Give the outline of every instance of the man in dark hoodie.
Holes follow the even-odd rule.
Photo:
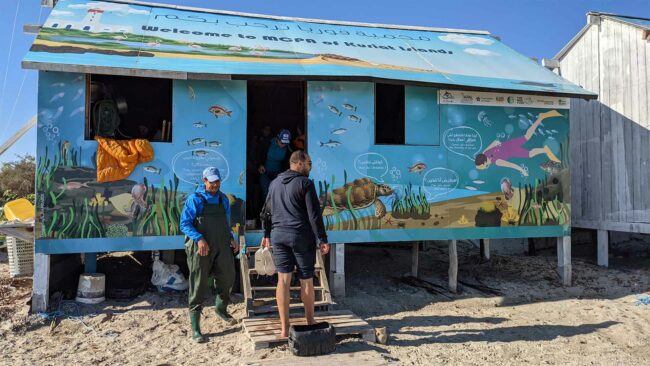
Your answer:
[[[314,289],[313,280],[317,245],[323,255],[328,253],[329,245],[324,226],[319,202],[313,182],[308,177],[311,170],[311,159],[303,150],[292,152],[290,159],[290,169],[280,174],[270,185],[266,203],[271,213],[271,228],[264,224],[264,236],[261,245],[268,247],[273,246],[273,259],[278,272],[278,285],[276,291],[277,303],[282,327],[281,332],[282,337],[288,337],[289,321],[289,293],[292,275],[295,269],[301,285],[301,299],[304,305],[306,321],[310,325],[314,323]]]

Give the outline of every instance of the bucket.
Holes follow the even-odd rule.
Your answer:
[[[314,356],[321,355],[333,352],[336,347],[336,332],[333,326],[326,322],[321,322],[310,325],[293,325],[290,327],[288,341],[290,351],[297,356]]]
[[[105,275],[100,273],[84,273],[80,275],[77,293],[76,301],[87,304],[97,304],[103,302],[105,299]]]

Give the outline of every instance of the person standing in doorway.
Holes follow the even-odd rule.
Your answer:
[[[260,174],[260,182],[262,194],[262,199],[265,200],[267,195],[270,184],[286,167],[286,160],[290,153],[291,133],[285,129],[281,129],[274,140],[270,144],[266,152],[266,156],[264,158],[264,164],[258,167],[258,171]]]
[[[278,283],[276,291],[276,295],[281,324],[281,337],[287,337],[289,326],[289,313],[290,287],[292,276],[295,269],[300,282],[300,293],[304,308],[306,320],[309,325],[314,324],[314,302],[315,298],[313,280],[316,258],[317,246],[323,255],[327,254],[330,248],[324,226],[319,202],[313,182],[308,177],[311,170],[311,160],[308,154],[301,150],[291,154],[290,161],[290,169],[282,173],[271,183],[266,203],[267,208],[271,214],[271,226],[264,224],[264,236],[260,245],[273,248],[273,259],[278,272]]]
[[[180,224],[181,231],[186,235],[185,246],[189,271],[189,306],[192,334],[192,338],[199,343],[207,341],[200,331],[200,320],[203,300],[211,284],[216,288],[215,311],[218,317],[231,325],[236,323],[227,311],[227,307],[230,301],[230,293],[235,277],[233,254],[239,252],[239,244],[233,240],[230,229],[230,204],[227,196],[220,191],[221,179],[219,170],[214,167],[208,167],[203,172],[203,184],[197,189],[195,193],[188,196],[181,215]],[[212,275],[214,282],[210,283],[210,275]]]

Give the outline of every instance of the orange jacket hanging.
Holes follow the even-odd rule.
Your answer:
[[[136,165],[140,163],[151,161],[154,156],[153,149],[149,141],[145,139],[117,140],[101,137],[94,137],[98,144],[97,155],[97,182],[106,182],[120,180],[129,176],[133,171]]]

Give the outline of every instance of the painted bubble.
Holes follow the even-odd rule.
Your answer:
[[[459,175],[454,171],[446,168],[438,167],[426,172],[423,177],[422,185],[425,191],[432,199],[448,193],[456,189],[459,183]]]
[[[474,162],[474,156],[482,150],[482,140],[479,132],[472,128],[465,126],[452,128],[446,131],[443,136],[443,145],[452,153],[465,157]]]
[[[202,148],[200,149],[187,150],[177,154],[172,160],[172,168],[174,172],[180,180],[190,184],[199,184],[202,180],[202,173],[205,168],[212,166],[219,169],[221,176],[222,183],[227,181],[230,174],[230,170],[228,162],[224,155],[215,150]]]
[[[366,153],[357,156],[354,161],[355,170],[362,175],[373,179],[379,182],[384,182],[383,177],[387,174],[389,169],[387,160],[383,155],[376,153]]]

